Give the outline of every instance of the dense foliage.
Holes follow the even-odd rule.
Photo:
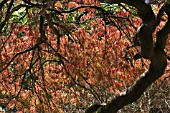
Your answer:
[[[141,59],[134,61],[133,56],[140,51],[140,47],[134,45],[134,41],[137,29],[141,26],[142,22],[137,13],[137,9],[124,3],[112,4],[104,3],[94,0],[64,0],[60,1],[50,0],[3,0],[0,4],[0,88],[0,106],[7,111],[29,112],[33,113],[36,112],[40,113],[47,112],[61,113],[66,112],[81,112],[94,103],[106,103],[111,100],[111,98],[129,88],[139,77],[142,73],[148,69],[150,61],[146,59]],[[162,98],[158,93],[162,91],[168,97],[161,101],[161,106],[167,110],[170,105],[169,87],[169,66],[167,66],[166,72],[144,95],[138,103],[138,106],[132,105],[124,109],[128,112],[138,111],[139,112],[144,112],[152,107],[160,108],[160,106],[155,106],[153,102],[155,98]],[[152,5],[152,9],[157,13],[162,6],[162,2],[156,5]],[[164,25],[167,20],[167,15],[164,15],[160,24],[157,30],[158,30]],[[166,48],[167,54],[169,54],[169,41]],[[154,91],[156,90],[160,88],[160,91]],[[150,101],[152,103],[146,103]]]

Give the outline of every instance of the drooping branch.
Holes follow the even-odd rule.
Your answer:
[[[24,50],[24,51],[19,52],[15,54],[5,66],[1,69],[0,68],[0,73],[2,73],[5,69],[9,67],[14,60],[19,56],[23,54],[31,51],[34,50],[39,47],[40,44],[45,43],[40,39],[38,39],[36,44],[33,46]]]

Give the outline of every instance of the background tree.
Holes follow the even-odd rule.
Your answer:
[[[168,35],[170,31],[170,23],[169,19],[170,11],[170,6],[168,2],[160,1],[154,2],[154,5],[141,0],[102,0],[98,1],[94,0],[74,0],[70,1],[66,0],[61,1],[49,0],[3,0],[0,4],[1,15],[0,18],[0,88],[0,106],[8,112],[57,112],[61,113],[66,112],[83,112],[87,108],[86,113],[98,112],[99,113],[116,113],[120,109],[129,104],[138,100],[143,93],[147,97],[154,94],[152,90],[145,92],[148,87],[155,82],[152,86],[160,90],[164,88],[164,94],[168,97],[164,99],[164,107],[167,112],[169,108],[169,97],[168,93],[169,79],[169,68],[167,62],[169,51],[169,44]],[[142,98],[138,103],[141,105],[133,111],[146,112],[144,107],[142,110],[142,101],[152,101],[146,106],[152,112],[161,110],[155,106],[151,109],[149,105],[153,104],[151,97],[147,98]],[[124,109],[131,112],[128,107]],[[165,84],[162,88],[160,84]],[[94,104],[90,108],[89,104]],[[167,67],[166,73],[164,74],[166,67]],[[161,78],[156,83],[155,81]]]

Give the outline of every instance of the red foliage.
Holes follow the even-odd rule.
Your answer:
[[[141,20],[136,17],[130,18],[131,14],[126,11],[119,11],[115,12],[115,16],[124,17],[128,17],[129,20],[120,19],[114,20],[114,18],[109,18],[119,27],[108,25],[101,17],[95,17],[96,10],[87,8],[88,14],[81,16],[80,22],[87,20],[91,21],[85,26],[80,26],[74,23],[70,24],[65,21],[70,14],[65,14],[58,16],[62,21],[58,23],[58,26],[53,26],[64,35],[60,36],[54,35],[53,29],[49,26],[44,27],[47,38],[47,41],[35,47],[39,40],[40,36],[39,25],[38,21],[39,13],[35,12],[31,10],[27,15],[29,20],[28,25],[15,25],[11,21],[10,25],[13,30],[10,36],[0,36],[0,73],[0,96],[3,96],[0,100],[0,105],[4,105],[8,102],[7,108],[9,109],[15,106],[19,111],[26,112],[41,112],[53,110],[59,110],[56,112],[62,112],[59,105],[65,103],[74,105],[83,104],[81,96],[86,98],[90,98],[94,97],[100,100],[103,94],[102,90],[100,88],[104,87],[105,91],[110,93],[112,95],[118,94],[130,86],[147,67],[142,68],[141,61],[133,62],[133,56],[136,51],[136,48],[132,48],[132,38],[136,29],[129,23],[133,23],[136,28],[140,26]],[[80,0],[76,0],[72,2],[68,2],[65,6],[62,4],[68,0],[64,0],[61,2],[56,2],[55,6],[57,10],[62,11],[64,7],[71,9],[80,6]],[[83,4],[99,5],[99,2],[95,2],[95,0],[85,0]],[[76,13],[82,13],[83,8]],[[24,36],[18,36],[23,33],[24,33]],[[96,92],[102,93],[97,95]],[[122,23],[126,24],[123,27]],[[70,33],[68,34],[62,32],[64,32]],[[61,44],[58,44],[59,40]]]

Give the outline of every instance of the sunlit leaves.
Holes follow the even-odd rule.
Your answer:
[[[25,8],[23,8],[19,9],[19,10],[14,12],[11,16],[11,20],[10,21],[14,23],[21,23],[21,25],[22,25],[27,22],[27,18],[24,18],[24,17],[26,13],[26,12]]]

